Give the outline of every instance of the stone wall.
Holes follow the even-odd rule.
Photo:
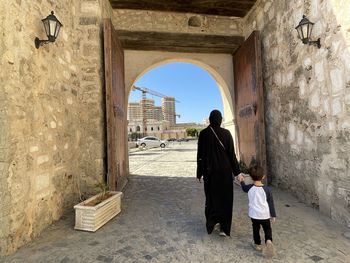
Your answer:
[[[288,189],[302,200],[318,208],[336,221],[346,225],[350,224],[350,114],[350,1],[344,0],[260,0],[245,18],[244,32],[247,37],[253,29],[261,30],[262,40],[263,72],[265,95],[265,99],[269,177],[275,185]],[[313,39],[321,38],[321,50],[314,46],[303,45],[297,37],[296,27],[304,14],[315,24],[312,34]]]
[[[118,30],[143,31],[169,32],[176,33],[195,33],[202,34],[225,35],[242,35],[243,30],[242,27],[242,19],[235,17],[229,17],[206,15],[202,15],[186,13],[167,12],[153,11],[139,10],[113,9],[113,23]]]
[[[29,1],[18,0],[8,2],[0,1],[0,24],[1,28],[0,51],[0,177],[0,254],[10,253],[39,234],[43,229],[56,220],[66,211],[71,210],[74,204],[79,201],[79,192],[85,193],[93,190],[92,186],[97,180],[101,180],[105,172],[104,151],[105,146],[104,129],[104,103],[101,46],[101,18],[111,14],[108,0],[93,0]],[[34,39],[37,35],[41,40],[46,38],[41,20],[47,16],[52,9],[63,25],[56,42],[48,44],[36,49],[34,45]]]

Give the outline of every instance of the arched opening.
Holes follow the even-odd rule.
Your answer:
[[[222,100],[224,121],[223,126],[230,131],[236,141],[235,130],[233,97],[234,99],[233,88],[233,69],[232,56],[224,54],[214,55],[206,55],[202,57],[200,53],[195,55],[191,54],[181,54],[181,57],[176,53],[148,52],[128,51],[126,54],[126,61],[130,62],[126,64],[126,78],[125,82],[126,88],[126,94],[128,94],[125,100],[128,100],[133,86],[141,77],[151,70],[163,65],[180,62],[181,63],[187,63],[195,65],[205,70],[216,81]],[[138,59],[141,61],[137,64],[133,63],[132,62]]]
[[[219,99],[219,103],[211,104],[211,97],[204,99],[200,96],[208,92],[200,89],[201,83],[196,83],[195,79],[188,80],[193,86],[187,88],[188,95],[194,105],[198,100],[202,100],[203,103],[211,105],[209,109],[204,110],[204,114],[199,121],[198,118],[195,122],[200,123],[203,128],[207,126],[209,122],[203,122],[208,116],[212,109],[218,109],[223,112],[224,121],[222,126],[230,130],[234,139],[235,139],[235,131],[233,119],[234,113],[233,114],[232,96],[230,90],[232,90],[232,83],[228,84],[222,76],[211,66],[202,61],[185,58],[187,59],[167,59],[153,64],[141,69],[138,74],[130,83],[127,88],[128,100],[134,105],[137,101],[137,95],[140,102],[141,98],[141,92],[139,91],[131,92],[133,86],[142,87],[159,92],[160,93],[169,96],[174,96],[180,101],[187,101],[182,97],[176,97],[178,96],[176,91],[182,87],[174,87],[171,89],[164,89],[160,86],[148,86],[141,80],[151,72],[160,68],[177,64],[189,65],[205,74],[211,81]],[[177,131],[170,125],[166,123],[163,123],[154,130],[154,126],[149,126],[147,135],[152,135],[164,140],[173,140],[180,143],[186,140],[187,134],[186,127],[182,127],[181,132]],[[162,107],[156,102],[162,100],[150,94],[147,94],[147,100],[155,101],[154,107]],[[133,161],[132,158],[129,162],[129,170],[132,175],[134,171],[133,166]],[[164,84],[164,86],[170,86],[171,79],[169,77],[168,81],[168,85]],[[196,90],[197,94],[192,94],[192,90]],[[147,131],[147,127],[150,123],[147,123],[144,130]],[[178,114],[182,116],[182,112],[175,112]],[[142,134],[143,129],[141,124],[141,129],[140,134]],[[196,106],[191,108],[195,110]],[[177,78],[181,78],[181,76],[177,76]],[[133,97],[133,101],[129,99]],[[139,112],[143,112],[141,108]],[[190,122],[188,118],[186,122]],[[129,118],[129,123],[132,122]],[[127,79],[126,84],[129,83]],[[143,122],[140,118],[139,121]]]

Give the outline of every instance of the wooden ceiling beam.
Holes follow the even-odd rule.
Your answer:
[[[206,14],[210,15],[231,16],[243,17],[251,8],[255,4],[256,0],[199,0],[185,1],[175,0],[171,1],[157,0],[110,0],[112,7],[116,9],[133,9],[142,10],[165,11],[174,12],[191,13]]]
[[[130,31],[118,30],[117,33],[124,49],[135,50],[154,50],[178,52],[212,53],[228,53],[232,54],[240,45],[244,41],[244,37],[240,36],[232,36],[210,35],[180,33],[155,32],[135,31]]]

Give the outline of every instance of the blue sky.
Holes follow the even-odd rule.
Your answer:
[[[191,122],[202,123],[204,118],[207,118],[212,109],[217,109],[222,112],[223,108],[222,101],[219,89],[215,81],[209,73],[203,69],[193,64],[187,63],[172,63],[163,65],[149,71],[140,78],[135,84],[136,86],[143,87],[153,90],[168,96],[174,97],[181,102],[176,104],[176,112],[182,116],[177,119],[177,123]],[[140,91],[132,91],[129,98],[129,102],[135,102],[140,100],[142,95]],[[151,98],[155,100],[155,106],[161,106],[161,98],[153,95],[147,94],[147,98]]]

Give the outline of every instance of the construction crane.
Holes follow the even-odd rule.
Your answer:
[[[141,104],[142,106],[142,115],[143,131],[143,135],[146,136],[147,130],[147,114],[146,101],[147,97],[146,94],[149,93],[149,94],[163,98],[166,97],[170,97],[156,91],[143,87],[132,86],[132,90],[138,90],[142,92],[142,99],[143,103]],[[181,118],[179,114],[174,114],[175,118],[177,117]],[[179,103],[180,101],[174,99],[174,101]]]

